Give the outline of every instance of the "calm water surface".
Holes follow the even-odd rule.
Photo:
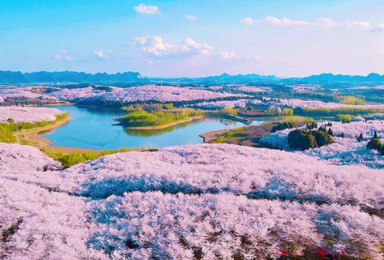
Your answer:
[[[166,146],[170,146],[202,143],[203,139],[199,135],[206,132],[223,129],[230,129],[245,126],[242,123],[224,119],[205,119],[186,123],[163,129],[155,130],[135,130],[113,125],[117,123],[112,118],[122,117],[123,113],[110,112],[103,110],[96,110],[85,108],[79,108],[75,106],[58,106],[54,108],[69,112],[67,113],[74,118],[67,123],[45,134],[43,136],[61,146],[110,150],[125,147],[151,147],[158,148]],[[252,125],[260,125],[264,121],[253,121]]]

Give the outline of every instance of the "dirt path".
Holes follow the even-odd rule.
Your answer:
[[[218,138],[225,133],[229,131],[229,129],[225,129],[221,130],[218,130],[205,133],[198,135],[204,139],[204,143],[210,143],[217,139]]]
[[[234,144],[238,145],[254,147],[264,147],[259,143],[259,139],[268,135],[269,135],[273,126],[272,124],[266,124],[264,125],[256,126],[252,126],[248,127],[244,130],[238,133],[239,136],[247,136],[244,138],[237,138],[226,140],[223,142],[226,143]],[[227,129],[223,130],[219,130],[206,133],[199,135],[204,138],[204,143],[211,143],[230,130],[231,129]]]
[[[240,137],[226,140],[224,140],[224,143],[234,144],[243,146],[256,147],[261,147],[265,148],[267,146],[259,141],[259,140],[264,137],[270,134],[273,127],[276,123],[272,123],[268,124],[264,124],[257,126],[251,126],[247,127],[242,131],[236,134]],[[214,141],[220,137],[220,136],[229,131],[230,130],[220,130],[214,131],[199,135],[204,138],[204,143],[210,143]],[[305,125],[304,123],[298,123],[296,126],[301,127]]]

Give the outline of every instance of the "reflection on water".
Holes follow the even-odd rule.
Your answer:
[[[113,118],[122,117],[121,113],[87,109],[74,106],[59,106],[55,108],[66,111],[74,118],[67,123],[43,135],[54,142],[59,146],[63,146],[98,149],[116,149],[124,147],[153,147],[158,148],[166,146],[170,146],[202,143],[203,139],[199,135],[203,133],[223,129],[230,129],[244,126],[244,124],[237,122],[225,119],[212,118],[200,119],[176,125],[162,129],[156,129],[148,130],[124,128],[117,125]],[[252,125],[259,125],[264,121],[253,121]]]

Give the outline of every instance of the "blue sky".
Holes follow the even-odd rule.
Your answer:
[[[0,70],[19,70],[25,72],[45,70],[50,71],[65,71],[106,72],[111,73],[129,71],[137,71],[146,76],[166,77],[219,75],[225,72],[231,74],[244,74],[253,73],[285,77],[310,75],[328,72],[335,73],[362,75],[372,72],[384,73],[384,0],[347,1],[313,0],[270,1],[248,0],[231,1],[227,0],[183,0],[161,1],[97,0],[0,0]]]

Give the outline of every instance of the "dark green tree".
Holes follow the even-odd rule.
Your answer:
[[[372,137],[377,139],[378,137],[377,131],[374,132],[374,137]]]
[[[313,131],[312,134],[315,137],[317,145],[320,147],[326,145],[328,145],[334,143],[332,136],[325,132],[321,131]]]
[[[274,133],[274,132],[283,130],[288,129],[297,128],[297,127],[296,123],[292,122],[284,122],[280,123],[272,128],[271,132]]]
[[[367,149],[375,150],[380,151],[382,150],[382,145],[381,141],[377,138],[373,138],[372,140],[368,142],[367,147]]]
[[[358,138],[358,141],[362,141],[364,138],[362,133],[361,132]]]
[[[345,136],[343,132],[341,135],[341,138],[345,138]]]
[[[319,127],[318,131],[326,132],[326,128],[321,126],[322,127]]]
[[[334,136],[333,132],[331,128],[330,127],[327,133],[331,136]]]
[[[305,150],[318,147],[316,140],[316,138],[309,132],[299,129],[298,129],[289,133],[288,137],[288,141],[290,149],[301,150]]]

